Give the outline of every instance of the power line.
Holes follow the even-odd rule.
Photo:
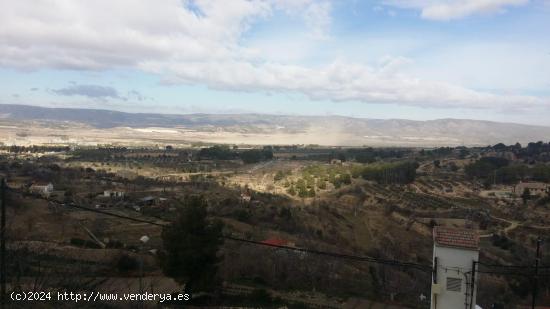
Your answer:
[[[432,266],[428,265],[414,263],[388,259],[382,259],[366,256],[361,256],[344,254],[317,250],[305,248],[300,248],[288,246],[272,244],[263,242],[245,239],[227,235],[224,235],[223,238],[228,240],[245,243],[253,245],[276,248],[298,252],[351,260],[374,263],[391,266],[416,268],[417,269],[425,271],[432,271]],[[88,211],[102,214],[136,222],[144,223],[162,227],[168,226],[168,223],[162,223],[126,216],[73,204],[69,204],[69,206]],[[520,269],[532,269],[534,266],[511,265],[489,264],[481,262],[476,262],[479,264],[488,267]],[[515,273],[492,271],[477,271],[481,273],[507,275],[517,275],[530,276],[530,274],[520,273]],[[550,266],[545,266],[543,267],[539,267],[539,269],[550,269]]]
[[[339,253],[322,251],[311,249],[272,244],[263,242],[239,238],[232,236],[224,235],[223,238],[228,240],[245,243],[249,244],[282,249],[291,251],[332,257],[337,258],[352,260],[382,264],[392,266],[409,267],[421,270],[431,271],[432,267],[428,265],[419,264],[408,262],[404,262],[396,260],[374,258],[374,257],[351,255]],[[165,223],[160,223],[152,221],[136,218],[126,216],[104,211],[74,204],[69,204],[69,206],[88,211],[102,214],[115,217],[122,219],[164,227],[169,225]]]
[[[431,271],[432,267],[431,266],[407,262],[403,262],[395,260],[381,259],[365,256],[360,256],[337,253],[331,252],[321,251],[312,249],[292,247],[290,246],[279,245],[261,242],[243,239],[230,236],[223,236],[225,239],[252,244],[294,251],[305,253],[318,255],[329,256],[335,258],[339,258],[360,261],[369,262],[393,266],[397,266],[417,268],[418,269]]]
[[[164,227],[162,226],[167,226],[167,224],[162,224],[157,222],[126,216],[117,214],[109,212],[101,211],[100,210],[87,207],[81,206],[74,204],[69,204],[70,207],[72,207],[92,212],[98,213],[115,217],[122,219],[124,219],[142,223],[146,223],[149,224]]]
[[[514,273],[506,272],[490,271],[476,270],[476,272],[480,273],[497,275],[512,276],[516,276],[533,277],[533,274],[531,273]],[[541,277],[549,277],[550,279],[550,273],[546,274],[540,274],[539,272],[538,276]]]
[[[481,262],[475,262],[478,264],[487,267],[501,268],[520,269],[526,269],[533,268],[536,266],[524,265],[511,265],[493,264],[489,264]],[[542,269],[550,269],[550,266],[540,266],[537,268]]]
[[[382,259],[366,256],[351,255],[339,253],[323,251],[305,248],[300,248],[288,246],[272,244],[263,242],[245,239],[227,235],[223,235],[222,238],[233,241],[245,243],[253,245],[283,249],[285,250],[331,257],[379,264],[391,266],[417,268],[415,269],[426,271],[431,271],[433,270],[431,265],[427,265],[388,259]],[[154,225],[156,226],[165,227],[169,225],[168,223],[161,223],[148,220],[131,217],[82,206],[72,203],[68,206],[88,211],[115,217],[126,220]],[[532,269],[534,266],[509,265],[489,264],[478,262],[476,263],[489,267],[524,269]],[[491,271],[478,271],[481,273],[507,275],[523,275],[525,274]],[[550,265],[543,267],[539,267],[539,269],[550,269]]]
[[[374,263],[391,266],[413,268],[424,271],[432,271],[432,266],[428,265],[414,263],[388,259],[382,259],[366,256],[361,256],[338,253],[305,248],[300,248],[282,245],[273,244],[257,241],[245,239],[227,235],[224,235],[223,238],[232,241],[267,247],[275,248],[304,253],[343,259]],[[125,216],[73,204],[69,206],[81,209],[132,221],[150,224],[163,227],[168,226],[168,223],[161,223]],[[489,264],[481,262],[476,263],[487,267],[506,268],[519,270],[524,269],[533,269],[534,266],[512,265]],[[496,271],[488,271],[478,270],[478,272],[487,274],[504,275],[531,276],[531,274],[521,273],[515,273]],[[542,266],[538,269],[550,269],[550,266]],[[550,276],[550,275],[539,275],[545,277]]]

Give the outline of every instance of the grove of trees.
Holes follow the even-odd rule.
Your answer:
[[[419,166],[417,162],[406,161],[406,162],[391,163],[383,164],[372,166],[368,166],[364,168],[361,172],[362,177],[367,180],[371,180],[375,181],[380,184],[405,184],[410,183],[414,181],[416,177],[416,170]]]
[[[269,160],[273,159],[273,154],[272,150],[268,148],[263,148],[265,149],[256,149],[246,150],[242,152],[239,154],[244,163],[248,164],[253,163],[257,163],[262,161]]]
[[[545,182],[550,182],[550,166],[541,163],[533,166],[530,166],[526,164],[515,164],[511,165],[507,159],[494,157],[485,157],[465,166],[466,177],[483,179],[488,182],[494,183],[513,184],[523,180],[529,180]]]

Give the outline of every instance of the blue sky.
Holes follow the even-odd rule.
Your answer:
[[[0,0],[4,9],[0,13],[0,103],[112,109],[133,112],[180,113],[262,113],[349,116],[371,118],[401,118],[421,120],[443,118],[464,118],[550,125],[550,25],[550,2],[543,0],[388,0],[384,1],[272,0],[192,1],[164,0],[72,1],[64,0],[25,2]]]

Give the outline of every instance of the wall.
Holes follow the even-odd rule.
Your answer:
[[[440,292],[437,296],[437,301],[434,303],[434,295],[432,295],[431,309],[457,309],[466,308],[466,293],[470,294],[470,288],[467,284],[470,279],[470,273],[465,277],[465,273],[471,271],[473,260],[478,261],[479,251],[468,250],[456,248],[445,247],[434,245],[434,258],[438,256],[437,282],[441,287]],[[460,292],[447,291],[447,277],[458,278],[462,280]],[[475,299],[475,291],[474,293],[474,301]]]

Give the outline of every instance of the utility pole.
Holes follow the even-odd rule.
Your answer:
[[[438,258],[439,257],[435,256],[433,261],[432,278],[432,289],[434,285],[438,283]],[[433,304],[433,308],[436,309],[437,309],[437,294],[432,291],[431,294],[431,301]]]
[[[5,308],[6,298],[6,258],[5,260],[6,252],[5,254],[6,248],[5,240],[6,228],[6,211],[5,188],[5,181],[3,177],[0,181],[0,200],[1,205],[0,232],[0,308]]]
[[[540,257],[540,248],[542,241],[542,240],[539,235],[537,239],[536,257],[535,264],[535,269],[533,281],[532,304],[530,308],[535,309],[536,298],[538,293],[538,272]]]
[[[470,309],[473,309],[475,305],[474,302],[474,294],[476,293],[476,289],[475,285],[476,281],[475,282],[476,272],[476,266],[477,262],[474,260],[472,263],[471,280],[471,284],[470,289],[471,287],[470,296]]]

